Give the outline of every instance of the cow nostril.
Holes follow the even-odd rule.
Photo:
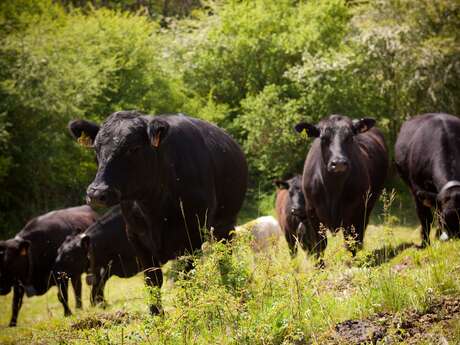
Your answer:
[[[330,167],[329,165],[331,171],[336,172],[343,172],[347,170],[348,166],[348,162],[345,160],[333,160],[332,162],[331,160]]]
[[[103,189],[98,189],[93,187],[89,187],[87,193],[87,197],[86,199],[89,204],[93,202],[100,203],[104,203],[107,199],[107,190]]]

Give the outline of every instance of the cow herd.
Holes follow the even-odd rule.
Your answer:
[[[86,199],[88,205],[54,211],[33,219],[13,238],[0,242],[0,295],[6,295],[13,289],[12,317],[9,326],[15,326],[24,295],[31,296],[45,294],[52,285],[58,285],[58,297],[64,308],[64,315],[71,315],[68,303],[68,287],[69,281],[75,292],[77,308],[81,308],[81,275],[86,272],[86,281],[91,287],[90,304],[104,303],[104,286],[110,276],[129,277],[143,271],[146,284],[153,287],[161,287],[163,282],[162,265],[179,256],[200,250],[203,243],[212,236],[217,240],[227,241],[231,239],[247,188],[248,169],[245,157],[239,145],[223,130],[207,122],[180,114],[149,116],[133,111],[120,111],[111,115],[100,125],[84,120],[74,120],[69,125],[70,133],[79,143],[94,150],[98,165],[96,176],[87,188]],[[373,208],[383,188],[389,165],[388,151],[381,131],[376,128],[374,120],[367,118],[356,120],[340,115],[332,115],[315,124],[302,122],[295,126],[295,130],[314,139],[306,156],[303,173],[286,180],[276,180],[277,191],[275,207],[279,224],[286,239],[292,258],[296,255],[298,246],[316,257],[319,268],[325,265],[321,257],[327,245],[326,229],[334,233],[343,229],[346,248],[354,255],[362,246],[366,227]],[[395,147],[395,164],[400,175],[411,190],[422,227],[422,246],[429,244],[430,227],[433,220],[433,209],[439,216],[441,229],[450,237],[459,237],[460,187],[460,118],[446,114],[425,114],[411,118],[402,125]],[[152,314],[163,313],[159,298],[148,306]],[[90,206],[108,206],[108,211],[100,217]],[[273,232],[277,225],[271,220],[266,222]],[[194,268],[191,261],[183,270]]]

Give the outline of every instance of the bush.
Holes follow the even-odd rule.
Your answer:
[[[59,6],[47,0],[36,3],[50,10],[41,12],[22,12],[11,20],[11,25],[19,28],[2,37],[1,54],[7,58],[2,63],[0,90],[2,96],[0,126],[0,145],[6,150],[0,161],[0,187],[4,192],[0,198],[2,227],[3,231],[14,232],[31,216],[56,207],[66,207],[83,202],[83,194],[95,171],[95,165],[90,153],[78,148],[66,133],[66,123],[73,118],[84,117],[99,121],[114,111],[122,109],[137,109],[148,113],[169,112],[177,110],[180,106],[182,99],[179,82],[167,74],[167,68],[161,53],[161,41],[157,38],[159,26],[145,17],[102,9],[84,14],[78,10],[66,12]]]

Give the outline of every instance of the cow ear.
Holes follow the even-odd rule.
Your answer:
[[[163,141],[166,137],[168,133],[169,129],[169,124],[165,121],[153,118],[148,124],[147,128],[147,132],[149,139],[150,145],[154,148],[158,148]]]
[[[294,126],[295,131],[299,133],[304,133],[309,137],[319,137],[320,135],[320,129],[316,126],[305,122],[301,122]]]
[[[19,244],[19,252],[20,256],[27,256],[29,251],[30,243],[30,242],[26,240],[22,240]]]
[[[274,180],[273,183],[280,189],[289,189],[289,185],[286,181],[280,180]]]
[[[374,119],[370,118],[364,118],[360,119],[354,119],[352,124],[354,133],[357,134],[363,133],[367,131],[372,128],[375,124],[376,121]]]
[[[86,234],[81,234],[80,237],[80,243],[83,248],[87,250],[89,248],[90,244],[91,241],[89,236]]]
[[[81,145],[87,147],[91,147],[94,145],[94,141],[99,131],[100,127],[96,124],[92,122],[84,120],[74,120],[69,122],[68,127],[70,133],[75,140]]]
[[[422,202],[424,206],[431,208],[435,206],[436,204],[436,197],[437,197],[436,193],[425,191],[424,191],[421,190],[416,192],[417,199]]]

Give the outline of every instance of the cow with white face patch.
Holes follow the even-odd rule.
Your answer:
[[[388,171],[388,154],[382,133],[374,126],[375,120],[367,118],[354,121],[348,117],[340,115],[332,115],[316,124],[302,123],[297,124],[295,128],[297,132],[305,132],[310,137],[315,137],[305,161],[302,184],[306,201],[307,227],[310,223],[315,232],[320,235],[314,247],[318,256],[324,251],[327,241],[322,226],[334,232],[343,227],[347,248],[355,255],[357,249],[362,246],[364,235],[372,209],[381,192]]]
[[[87,189],[87,203],[109,206],[120,203],[127,228],[127,232],[145,271],[147,284],[161,287],[163,279],[161,269],[162,264],[183,254],[199,249],[205,238],[203,231],[212,229],[216,239],[228,239],[233,229],[246,192],[247,176],[247,166],[244,154],[238,144],[223,130],[207,122],[183,115],[171,115],[149,116],[132,111],[120,111],[109,116],[101,126],[79,119],[70,123],[69,128],[75,138],[94,147],[98,162],[98,170],[94,180]],[[160,313],[160,303],[150,305],[151,313]],[[133,213],[133,204],[139,211]]]

